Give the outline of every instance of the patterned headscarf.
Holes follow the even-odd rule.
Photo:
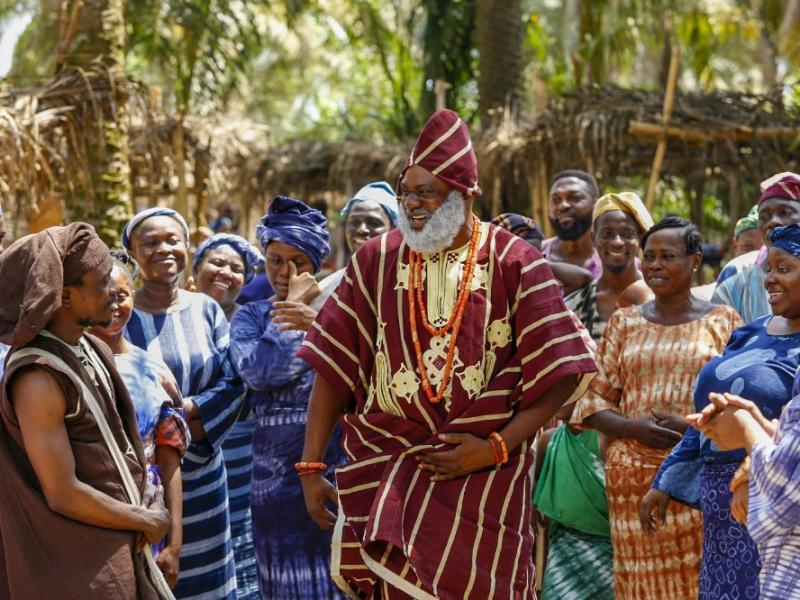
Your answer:
[[[438,109],[427,121],[416,142],[408,162],[400,176],[400,181],[407,169],[414,165],[419,165],[443,181],[467,194],[480,195],[481,191],[478,185],[478,177],[477,158],[472,145],[467,126],[455,112],[447,109]]]
[[[758,207],[756,204],[749,212],[746,216],[739,219],[736,223],[734,231],[734,238],[738,237],[738,235],[746,231],[758,228]]]
[[[307,255],[314,265],[315,270],[319,270],[322,261],[330,251],[329,238],[329,232],[327,226],[327,218],[319,211],[311,208],[301,201],[283,196],[276,196],[270,204],[267,214],[261,219],[261,223],[257,228],[256,233],[260,244],[264,250],[271,241],[278,241],[296,247]]]
[[[540,227],[536,221],[526,216],[514,213],[502,213],[491,220],[491,223],[505,229],[511,233],[520,237],[533,245],[537,245],[542,241],[544,237]]]
[[[384,181],[380,181],[371,183],[361,188],[347,203],[340,213],[342,217],[347,217],[354,206],[360,202],[372,200],[378,203],[385,212],[391,223],[392,227],[396,227],[398,206],[396,195],[390,184]]]
[[[778,198],[790,200],[800,201],[800,175],[790,172],[784,172],[775,175],[762,182],[760,186],[762,193],[758,200],[759,205],[765,201],[774,198]]]
[[[219,246],[227,245],[240,255],[244,264],[245,270],[245,283],[250,282],[254,276],[256,267],[264,264],[264,259],[260,251],[248,241],[238,235],[226,233],[218,233],[204,240],[197,249],[192,261],[192,271],[196,274],[204,255],[210,250]]]
[[[769,237],[773,248],[778,248],[787,252],[800,259],[800,225],[796,224],[791,224],[787,226],[777,227],[772,230]]]
[[[610,193],[603,196],[598,199],[594,207],[593,216],[593,224],[603,214],[614,211],[620,211],[631,214],[643,232],[648,231],[654,224],[653,218],[638,195],[632,192],[621,192],[619,193]]]
[[[154,207],[142,211],[138,213],[128,222],[123,231],[121,242],[123,247],[129,252],[131,249],[131,236],[133,232],[142,222],[151,217],[160,216],[168,216],[172,218],[180,224],[183,230],[187,244],[188,244],[190,235],[188,226],[184,218],[176,211],[172,209],[159,207]]]

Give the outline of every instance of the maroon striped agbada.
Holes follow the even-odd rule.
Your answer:
[[[581,375],[574,398],[584,391],[596,368],[581,328],[566,307],[547,261],[530,244],[493,225],[482,223],[477,261],[454,362],[454,375],[442,403],[432,406],[421,387],[408,318],[409,249],[398,229],[368,242],[353,256],[342,282],[324,306],[298,354],[333,386],[353,392],[352,411],[341,418],[343,446],[351,461],[336,471],[340,508],[332,549],[332,576],[350,594],[370,598],[379,586],[381,598],[534,598],[533,535],[530,522],[532,438],[510,452],[509,463],[449,481],[431,482],[429,472],[417,469],[416,452],[445,447],[437,438],[438,433],[470,433],[483,438],[505,426],[518,411],[532,406],[543,392],[567,376]],[[454,306],[467,248],[423,256],[424,300],[433,326],[446,322]],[[423,327],[418,328],[428,374],[434,389],[441,379],[449,336],[432,338]]]

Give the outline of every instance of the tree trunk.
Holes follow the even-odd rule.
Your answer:
[[[123,14],[123,0],[72,0],[68,3],[59,45],[61,53],[57,62],[57,70],[75,68],[87,73],[97,73],[88,80],[109,91],[97,91],[92,98],[84,97],[82,110],[92,112],[88,121],[94,128],[85,131],[91,188],[87,194],[87,206],[78,208],[77,215],[94,224],[102,238],[111,245],[117,244],[123,227],[133,213],[128,146],[127,88],[124,73],[125,24]]]
[[[479,105],[482,127],[486,129],[491,127],[498,109],[510,110],[512,117],[516,115],[520,107],[524,85],[523,40],[524,28],[521,0],[477,0],[476,20],[479,67],[478,85],[479,91]]]

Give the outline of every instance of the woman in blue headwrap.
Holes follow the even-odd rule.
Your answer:
[[[345,238],[348,249],[351,255],[369,240],[395,228],[397,224],[397,214],[398,206],[395,191],[390,184],[384,181],[379,181],[368,184],[360,189],[347,203],[340,214],[345,220]],[[329,275],[320,282],[321,295],[311,305],[318,310],[328,297],[338,285],[347,269],[343,268]]]
[[[745,477],[733,477],[746,455],[743,450],[723,451],[702,431],[690,427],[662,464],[652,483],[652,488],[643,499],[640,517],[644,529],[656,528],[669,509],[671,499],[699,508],[703,518],[703,547],[699,593],[700,600],[727,598],[754,600],[759,597],[759,570],[773,561],[756,546],[762,542],[746,524],[747,486]],[[710,394],[732,394],[750,399],[767,419],[776,419],[793,395],[792,388],[797,386],[796,373],[800,364],[800,269],[800,225],[792,225],[772,230],[765,284],[772,313],[735,329],[721,356],[712,358],[700,372],[693,387],[695,409],[700,412],[710,405]],[[778,594],[765,596],[772,598],[788,596]]]
[[[314,373],[296,354],[316,313],[308,304],[320,291],[313,277],[330,249],[326,216],[297,200],[278,195],[272,202],[257,231],[260,243],[265,250],[267,275],[275,293],[270,299],[248,303],[235,314],[232,323],[232,357],[234,365],[250,390],[250,400],[257,418],[254,440],[251,506],[261,594],[263,598],[310,599],[340,597],[330,575],[330,533],[320,530],[299,507],[304,506],[302,490],[294,465],[301,458],[309,397]],[[325,460],[332,476],[333,467],[344,460],[337,442],[329,447]]]
[[[252,470],[253,435],[256,423],[254,414],[246,402],[234,427],[223,443],[222,448],[227,474],[231,535],[236,566],[237,600],[260,598],[253,537],[249,495]],[[206,239],[199,245],[191,263],[196,291],[206,294],[218,302],[229,323],[239,306],[236,301],[243,285],[253,279],[256,267],[264,264],[264,258],[258,249],[242,237],[228,233],[218,233]]]
[[[236,302],[243,285],[251,281],[255,275],[255,269],[264,264],[264,258],[257,248],[240,236],[228,233],[218,233],[206,239],[199,245],[192,261],[192,272],[195,279],[195,290],[213,298],[220,304],[229,322],[239,306]]]
[[[232,600],[236,598],[236,577],[231,540],[226,469],[221,450],[222,443],[235,425],[243,402],[244,387],[234,370],[229,357],[229,325],[219,304],[205,295],[181,289],[181,277],[188,260],[188,228],[184,219],[176,211],[165,208],[153,208],[138,213],[126,226],[122,236],[122,244],[139,266],[141,285],[134,294],[134,309],[125,330],[125,337],[134,345],[146,351],[150,357],[162,360],[173,374],[181,392],[192,439],[181,468],[183,487],[183,535],[178,582],[174,592],[177,598],[210,598]]]

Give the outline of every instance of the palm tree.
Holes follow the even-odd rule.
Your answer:
[[[130,218],[132,211],[130,172],[128,156],[128,132],[126,82],[124,70],[125,25],[123,15],[123,0],[75,0],[61,5],[59,42],[55,62],[56,76],[65,76],[78,71],[93,91],[88,94],[86,88],[77,93],[74,98],[82,111],[92,111],[91,118],[86,121],[93,124],[93,131],[85,131],[86,148],[90,179],[86,198],[77,204],[78,216],[96,224],[99,233],[108,244],[116,244],[124,223]]]
[[[477,38],[477,46],[479,54],[479,71],[478,82],[481,123],[484,128],[490,126],[492,121],[492,112],[500,108],[508,107],[513,115],[519,110],[524,81],[524,48],[523,44],[524,26],[521,0],[477,0],[476,20]]]

